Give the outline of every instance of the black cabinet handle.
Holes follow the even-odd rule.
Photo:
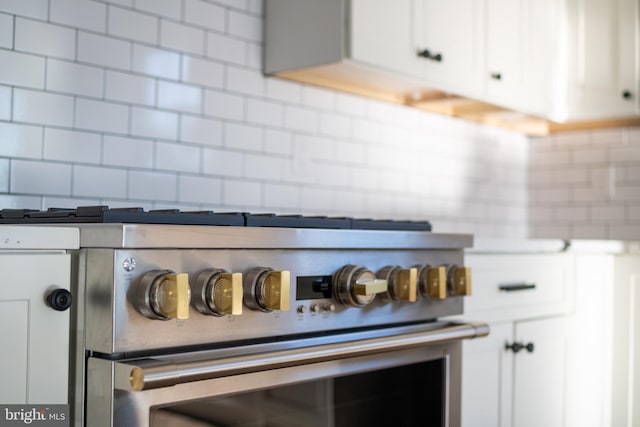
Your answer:
[[[59,311],[64,311],[71,307],[72,303],[72,295],[69,291],[65,289],[60,288],[52,291],[47,295],[46,300],[49,306],[53,309]]]
[[[495,80],[501,80],[502,76],[501,77],[501,73],[497,72],[493,73],[490,74],[491,78]]]
[[[501,291],[509,292],[526,290],[535,289],[537,284],[533,283],[511,283],[509,284],[499,284],[498,288]]]
[[[530,353],[534,353],[535,346],[533,342],[530,342],[525,345],[525,344],[517,342],[515,342],[511,344],[507,343],[505,345],[505,350],[510,350],[514,352],[512,353],[517,353],[522,350],[525,349]]]
[[[631,100],[633,97],[632,92],[628,90],[624,90],[622,94],[622,97],[626,100]]]
[[[424,50],[418,50],[417,55],[417,56],[432,60],[437,62],[441,62],[444,56],[440,53],[433,54],[431,51],[427,49],[422,49]]]

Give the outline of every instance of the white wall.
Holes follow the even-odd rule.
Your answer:
[[[527,182],[528,140],[521,136],[406,108],[262,76],[261,72],[262,2],[258,0],[0,0],[0,208],[43,208],[98,204],[168,208],[339,215],[379,218],[429,219],[437,231],[471,231],[480,235],[521,237],[527,234]]]
[[[531,227],[530,232],[533,237],[552,237],[635,240],[640,239],[640,128],[600,130],[585,132],[560,133],[552,137],[532,139],[531,144],[529,185],[531,206],[530,211]]]

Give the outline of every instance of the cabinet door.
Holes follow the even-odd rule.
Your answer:
[[[432,59],[424,58],[423,63],[424,75],[428,83],[432,84],[436,87],[470,96],[482,93],[484,61],[483,53],[484,47],[484,0],[416,0],[416,25],[418,50],[429,50]],[[432,58],[440,54],[440,61]]]
[[[419,77],[421,73],[421,62],[417,55],[413,21],[414,17],[414,0],[377,0],[373,2],[366,0],[351,0],[351,29],[350,57],[355,60],[376,66],[380,68],[415,77]]]
[[[45,304],[45,296],[51,287],[69,289],[70,275],[69,254],[5,254],[0,255],[0,270],[3,274],[0,297],[0,336],[3,342],[0,351],[0,402],[7,404],[68,404],[69,326],[69,311],[56,311]]]
[[[639,44],[637,35],[638,21],[638,2],[634,0],[570,0],[568,14],[570,39],[568,46],[571,61],[568,70],[568,110],[573,118],[608,117],[638,114],[638,67],[637,63]]]
[[[514,337],[516,342],[527,344],[532,343],[534,347],[532,352],[525,349],[519,351],[514,358],[513,417],[513,425],[520,427],[562,427],[565,419],[565,376],[569,346],[566,317],[555,317],[546,319],[516,322]]]
[[[505,343],[512,341],[513,323],[491,324],[491,331],[488,337],[464,341],[463,346],[462,379],[462,427],[506,427],[510,427],[511,409],[510,401],[511,397],[512,377],[513,353],[505,351]]]
[[[611,411],[612,417],[611,426],[640,427],[640,256],[636,255],[616,256],[615,267],[614,320],[613,335],[613,363]]]

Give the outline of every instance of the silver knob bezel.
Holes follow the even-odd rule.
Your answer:
[[[244,304],[250,309],[265,312],[272,312],[273,310],[267,307],[264,297],[264,288],[266,279],[269,273],[275,271],[271,268],[267,267],[255,267],[247,272],[244,276],[243,283],[243,297]]]
[[[140,278],[136,286],[135,299],[134,305],[142,315],[148,318],[156,320],[169,320],[170,318],[161,314],[159,298],[158,292],[163,281],[168,274],[176,274],[171,270],[151,270],[144,273]]]
[[[339,302],[344,305],[360,308],[370,304],[375,298],[376,294],[368,295],[355,295],[355,286],[364,275],[371,275],[372,280],[376,280],[376,276],[373,272],[362,266],[350,265],[345,265],[334,274],[333,297]]]
[[[192,304],[196,309],[199,312],[205,315],[211,315],[221,317],[225,315],[216,306],[214,287],[221,274],[228,273],[226,269],[212,268],[201,271],[196,277],[195,282],[192,286],[193,292],[196,297],[192,299]]]

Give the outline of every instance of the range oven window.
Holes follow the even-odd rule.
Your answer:
[[[444,358],[426,362],[387,369],[285,386],[264,390],[252,391],[247,393],[152,409],[150,421],[153,427],[357,427],[390,426],[407,427],[411,426],[438,427],[444,426],[446,391],[446,364]]]

